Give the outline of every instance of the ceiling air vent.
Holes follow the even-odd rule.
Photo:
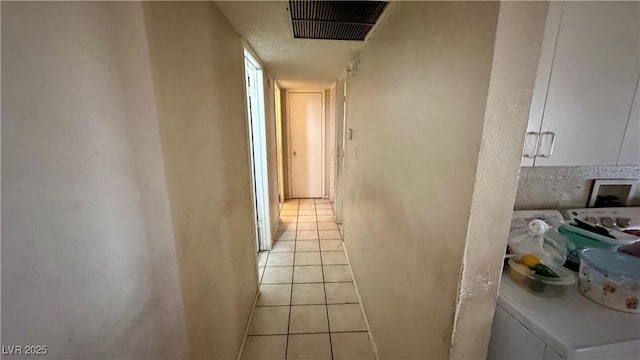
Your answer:
[[[290,0],[289,6],[292,22],[294,38],[363,41],[374,26],[388,3],[384,1],[296,1]]]

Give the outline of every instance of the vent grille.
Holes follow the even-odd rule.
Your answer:
[[[298,1],[290,0],[289,5],[292,22],[294,38],[364,41],[388,3],[383,1]]]

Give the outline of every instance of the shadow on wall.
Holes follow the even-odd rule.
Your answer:
[[[183,358],[188,353],[187,337],[167,188],[157,121],[143,13],[140,3],[20,2],[2,2],[2,345],[46,345],[50,358]]]
[[[185,2],[171,3],[155,2],[144,4],[161,135],[169,189],[189,338],[190,356],[194,358],[233,358],[237,355],[257,289],[257,276],[252,204],[247,137],[248,132],[245,114],[243,70],[243,54],[240,39],[224,16],[212,2]]]
[[[347,163],[344,208],[345,244],[381,358],[449,358],[457,293],[484,119],[499,6],[494,2],[470,3],[444,2],[400,2],[362,51],[357,75],[347,78],[347,128],[358,134],[346,142],[345,157]]]

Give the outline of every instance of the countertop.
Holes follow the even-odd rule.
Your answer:
[[[531,293],[512,281],[506,271],[502,277],[498,301],[499,305],[565,359],[585,359],[640,358],[640,314],[630,314],[610,309],[589,300],[577,291],[577,281],[560,297],[542,297]]]

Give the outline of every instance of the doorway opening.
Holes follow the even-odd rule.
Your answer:
[[[271,242],[271,233],[269,229],[269,223],[270,215],[269,204],[266,127],[265,110],[264,77],[261,65],[246,47],[244,53],[248,133],[251,169],[253,202],[255,225],[255,231],[257,236],[256,251],[266,250]]]

